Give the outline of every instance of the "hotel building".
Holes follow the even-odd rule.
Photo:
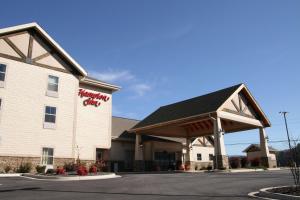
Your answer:
[[[112,92],[119,91],[119,87],[89,77],[86,71],[36,23],[22,25],[8,28],[0,29],[0,170],[9,165],[15,169],[21,162],[30,162],[34,165],[46,165],[50,168],[62,165],[66,162],[72,162],[78,158],[87,162],[94,162],[97,158],[102,159],[111,145]]]

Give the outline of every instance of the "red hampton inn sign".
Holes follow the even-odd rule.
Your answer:
[[[78,96],[82,97],[81,98],[85,97],[87,98],[83,101],[83,105],[85,106],[92,105],[96,107],[100,106],[101,105],[101,101],[103,101],[105,102],[109,100],[111,98],[106,95],[99,93],[95,93],[87,91],[83,89],[79,89]]]

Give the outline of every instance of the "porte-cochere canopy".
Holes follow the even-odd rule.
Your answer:
[[[140,142],[140,135],[150,135],[185,138],[187,139],[186,145],[189,145],[189,139],[194,137],[207,136],[213,135],[215,152],[215,167],[220,168],[228,168],[228,161],[224,143],[223,134],[228,133],[256,129],[260,129],[260,140],[262,152],[262,157],[265,160],[263,165],[269,166],[269,152],[264,128],[272,125],[248,89],[244,84],[239,84],[234,86],[227,88],[201,96],[161,107],[152,113],[136,125],[129,131],[136,134],[136,139],[135,160],[142,160],[139,146]],[[186,162],[189,162],[188,154],[190,149],[186,147],[187,151]]]
[[[161,107],[147,117],[130,130],[135,133],[174,137],[195,137],[209,135],[213,135],[213,124],[212,117],[220,116],[221,120],[222,126],[225,133],[248,130],[263,127],[270,127],[270,122],[252,95],[244,84],[240,84],[201,96],[165,106]]]

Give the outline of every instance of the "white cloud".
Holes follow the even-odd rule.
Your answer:
[[[139,83],[141,84],[137,84],[133,85],[130,87],[132,91],[134,91],[135,94],[140,97],[143,96],[144,96],[144,94],[152,90],[152,87],[150,85],[143,83]]]
[[[90,73],[91,76],[100,80],[110,82],[120,82],[132,80],[136,77],[129,71],[127,70],[108,70],[106,71],[101,72],[97,72],[95,71]]]

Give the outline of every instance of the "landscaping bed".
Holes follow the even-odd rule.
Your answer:
[[[291,186],[287,186],[283,187],[279,187],[268,190],[267,190],[268,192],[277,193],[283,194],[296,196],[300,197],[300,189],[299,187]]]

